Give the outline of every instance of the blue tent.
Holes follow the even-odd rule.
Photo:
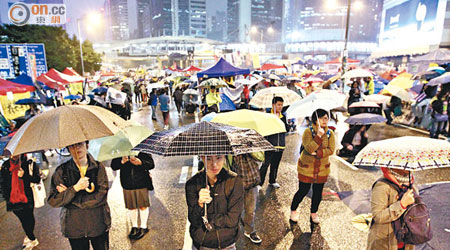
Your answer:
[[[208,69],[204,71],[197,73],[197,77],[200,78],[206,77],[205,78],[219,77],[232,76],[246,74],[250,74],[250,70],[248,69],[237,68],[226,61],[225,59],[221,58],[215,65]]]
[[[35,86],[33,82],[32,78],[27,75],[23,74],[22,74],[13,80],[11,81],[13,82],[24,85],[33,86]]]
[[[221,112],[226,111],[232,111],[236,110],[236,107],[232,100],[226,95],[223,93],[220,94],[222,101],[219,106]]]

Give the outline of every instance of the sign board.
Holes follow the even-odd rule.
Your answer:
[[[45,50],[44,44],[0,44],[0,78],[7,79],[13,79],[22,74],[26,74],[34,79],[41,74],[48,72],[47,66]]]

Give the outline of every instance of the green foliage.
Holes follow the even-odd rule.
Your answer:
[[[72,67],[81,74],[81,63],[79,47],[79,41],[76,37],[70,38],[65,30],[61,27],[38,25],[26,25],[22,26],[10,25],[2,25],[0,28],[0,43],[43,43],[45,46],[47,61],[49,69],[54,68],[60,71],[67,67]],[[93,49],[92,43],[87,40],[83,42],[83,52],[85,72],[96,71],[100,69],[101,63],[101,55],[95,52]]]

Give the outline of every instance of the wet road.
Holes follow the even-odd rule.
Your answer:
[[[299,208],[301,221],[295,226],[289,225],[290,202],[298,187],[296,165],[300,143],[302,129],[297,133],[290,133],[287,138],[287,148],[284,152],[277,179],[282,188],[275,190],[265,185],[259,193],[256,216],[256,228],[263,241],[260,245],[254,245],[242,234],[237,243],[237,249],[365,249],[367,234],[354,228],[349,221],[356,214],[336,196],[336,192],[353,190],[370,189],[371,185],[381,174],[380,170],[352,169],[337,160],[332,160],[331,174],[324,190],[324,198],[318,213],[321,219],[321,224],[311,230],[309,222],[310,198],[305,198]],[[186,234],[187,212],[184,190],[184,183],[196,170],[192,157],[163,158],[154,156],[156,167],[152,172],[155,189],[151,194],[151,205],[148,223],[150,231],[144,238],[137,241],[130,241],[127,237],[132,223],[127,219],[120,182],[118,174],[107,168],[111,187],[108,197],[112,215],[112,227],[110,233],[110,249],[190,249],[189,238]],[[70,249],[68,242],[60,233],[59,218],[59,210],[47,206],[35,210],[36,224],[35,232],[41,244],[34,249]],[[0,249],[20,249],[24,236],[18,220],[12,213],[7,213],[0,217]],[[374,125],[369,131],[369,140],[377,140],[405,135],[428,136],[405,128],[383,125]],[[440,169],[416,173],[416,180],[419,184],[450,180],[450,169]],[[151,112],[147,106],[140,111],[133,113],[132,119],[138,121],[155,130],[161,130],[163,126],[160,112],[157,121],[152,121],[150,116]],[[196,118],[191,114],[178,116],[174,107],[172,107],[170,124],[171,128],[194,122]],[[346,126],[339,122],[337,137],[342,137]],[[54,156],[51,160],[54,167],[63,160]],[[48,188],[50,177],[45,181]]]

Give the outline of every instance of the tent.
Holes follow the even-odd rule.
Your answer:
[[[220,58],[220,60],[213,66],[208,69],[201,72],[197,73],[197,77],[200,78],[220,77],[231,76],[246,74],[250,73],[250,69],[246,69],[238,68],[232,65],[222,58]]]
[[[324,65],[324,70],[329,73],[338,73],[342,65],[342,60],[341,58],[337,58],[330,61],[325,62]],[[358,60],[356,60],[348,58],[347,60],[347,64],[350,65],[357,65],[361,62]]]
[[[7,92],[18,93],[22,93],[35,91],[35,87],[33,86],[18,84],[14,82],[3,79],[0,78],[0,95],[7,95]]]
[[[197,71],[201,71],[203,70],[199,68],[191,65],[191,66],[183,70],[183,72]]]
[[[433,51],[432,51],[424,55],[411,58],[411,62],[429,62],[427,63],[434,62],[440,62],[438,63],[450,62],[450,50],[448,49],[438,49]]]
[[[263,64],[260,69],[261,70],[266,71],[264,70],[280,69],[285,69],[285,66],[273,64],[267,63],[265,64]]]
[[[49,77],[44,74],[41,74],[37,79],[37,81],[42,83],[46,86],[53,89],[58,90],[65,90],[65,88],[63,84],[56,81]]]
[[[60,72],[53,68],[49,70],[45,75],[53,80],[54,80],[65,85],[68,84],[80,82],[83,82],[84,80],[83,78],[75,76],[68,75]]]
[[[72,76],[74,76],[79,77],[83,82],[84,80],[85,79],[72,68],[70,67],[66,67],[62,73],[65,74]]]
[[[32,78],[27,75],[23,74],[22,74],[13,80],[10,81],[23,85],[32,86],[34,87],[34,84]]]

